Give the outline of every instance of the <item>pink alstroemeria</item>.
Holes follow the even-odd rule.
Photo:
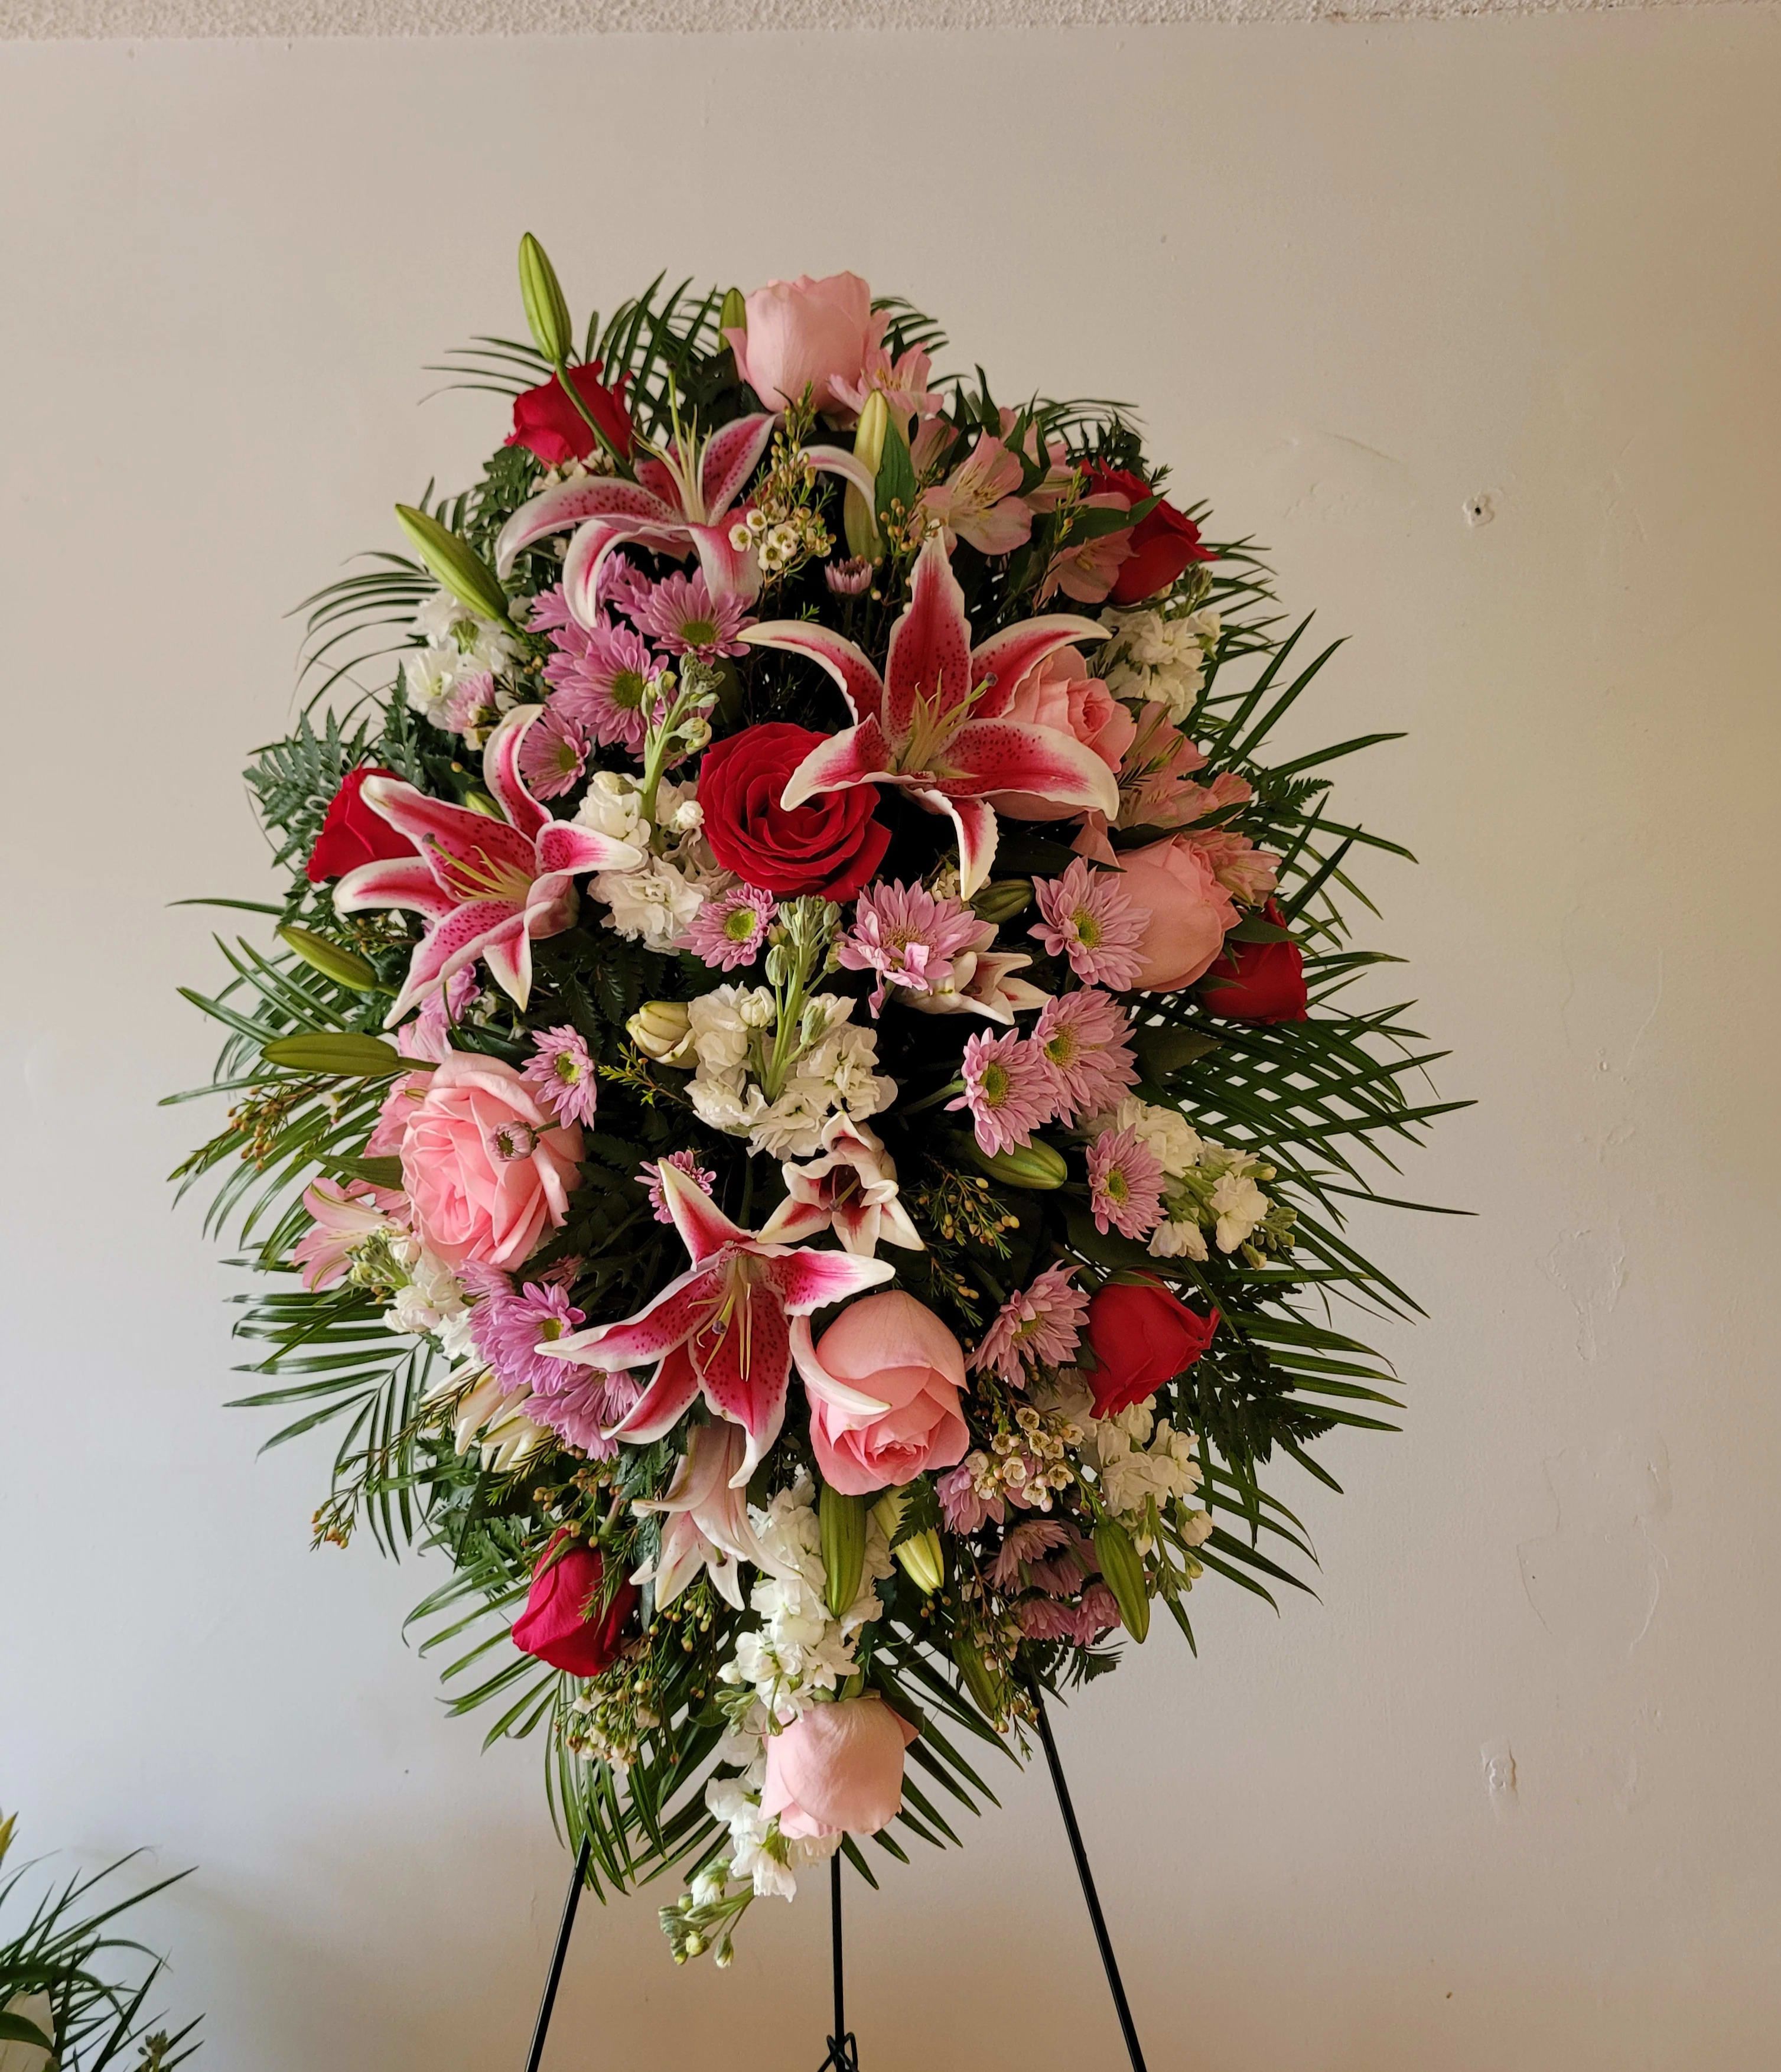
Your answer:
[[[342,914],[392,906],[418,911],[429,923],[385,1026],[393,1026],[419,1000],[480,959],[499,985],[523,1009],[530,993],[532,940],[560,933],[572,923],[577,905],[576,877],[593,871],[630,869],[642,860],[642,851],[577,824],[553,819],[527,788],[519,769],[520,746],[544,708],[531,705],[511,713],[489,738],[483,757],[484,784],[507,816],[505,821],[426,795],[399,778],[367,779],[360,796],[384,819],[416,844],[418,856],[359,865],[338,881],[334,902]]]
[[[539,1349],[548,1355],[611,1371],[655,1363],[655,1372],[639,1399],[607,1435],[641,1445],[665,1435],[703,1394],[713,1412],[742,1427],[748,1441],[730,1486],[744,1487],[782,1424],[791,1360],[790,1322],[893,1277],[889,1264],[847,1252],[800,1249],[796,1241],[826,1225],[827,1216],[788,1202],[760,1232],[741,1230],[681,1170],[663,1159],[657,1170],[663,1201],[691,1259],[691,1267],[630,1318],[560,1338]]]
[[[902,785],[928,810],[950,816],[958,832],[962,897],[969,899],[987,879],[996,846],[998,823],[988,796],[1008,790],[1032,793],[1062,807],[1116,815],[1118,794],[1114,774],[1092,750],[1058,730],[1001,717],[1020,679],[1048,656],[1076,641],[1104,641],[1106,629],[1092,619],[1061,614],[1034,618],[996,633],[973,648],[962,592],[952,572],[942,533],[929,536],[915,565],[909,605],[892,630],[883,676],[860,648],[824,627],[806,621],[773,621],[746,627],[740,636],[749,643],[806,655],[839,684],[856,723],[815,748],[793,774],[780,802],[787,812],[820,792],[868,784]]]
[[[1021,459],[995,436],[981,434],[966,458],[945,480],[924,492],[919,508],[942,528],[949,549],[959,536],[987,556],[1004,556],[1026,542],[1032,530],[1032,509],[1019,495],[1023,474]]]
[[[744,1609],[739,1564],[745,1560],[764,1568],[765,1558],[749,1519],[745,1490],[733,1481],[747,1450],[746,1436],[740,1425],[720,1420],[696,1427],[664,1498],[634,1503],[634,1511],[665,1515],[656,1562],[641,1568],[630,1579],[638,1585],[654,1582],[658,1610],[669,1605],[704,1569],[719,1594],[738,1612]]]
[[[766,412],[737,419],[704,439],[679,436],[639,463],[634,483],[610,477],[581,477],[547,490],[519,508],[504,524],[496,544],[497,568],[504,577],[519,553],[537,540],[572,526],[577,528],[563,564],[561,592],[572,616],[589,629],[597,623],[596,594],[600,571],[611,550],[628,541],[671,558],[697,555],[711,597],[750,600],[758,594],[762,578],[754,545],[737,528],[737,501],[766,452],[778,415]],[[803,448],[802,457],[819,471],[842,475],[870,497],[876,492],[873,475],[849,451],[823,445]]]

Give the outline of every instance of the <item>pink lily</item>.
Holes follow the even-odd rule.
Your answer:
[[[519,774],[519,752],[526,732],[544,709],[532,705],[510,714],[489,738],[483,756],[484,783],[506,816],[505,821],[427,796],[400,779],[380,776],[367,779],[360,796],[420,850],[416,857],[360,865],[338,881],[334,902],[342,914],[392,906],[418,911],[429,923],[385,1026],[400,1022],[419,999],[480,959],[519,1007],[527,1004],[531,970],[531,941],[562,932],[573,920],[577,899],[573,878],[590,871],[630,869],[642,861],[642,851],[577,824],[553,819],[527,790]]]
[[[770,621],[743,629],[742,640],[810,656],[840,685],[856,723],[815,749],[793,774],[781,799],[788,811],[817,793],[868,784],[902,785],[928,810],[950,816],[958,832],[962,896],[968,898],[986,882],[997,845],[997,821],[989,796],[1003,791],[1024,791],[1063,806],[1116,815],[1118,789],[1113,772],[1092,750],[1059,730],[1000,717],[1021,677],[1047,656],[1074,641],[1104,641],[1106,630],[1092,619],[1063,614],[1032,619],[995,634],[973,648],[962,593],[952,572],[942,533],[930,533],[915,564],[909,603],[891,632],[884,675],[858,647],[825,627],[806,621]]]
[[[564,562],[561,590],[568,610],[579,623],[591,629],[597,622],[595,591],[600,566],[613,549],[628,542],[682,560],[696,553],[712,597],[752,599],[760,592],[761,575],[755,547],[734,541],[737,500],[764,456],[778,420],[775,413],[762,413],[737,419],[704,439],[677,438],[638,466],[634,483],[607,477],[588,477],[562,483],[522,505],[505,524],[496,543],[497,568],[505,576],[520,552],[537,540],[572,525],[577,528]],[[850,452],[821,445],[803,449],[803,458],[820,471],[840,475],[872,496],[875,479]]]
[[[705,1569],[719,1594],[739,1611],[745,1609],[738,1564],[745,1560],[764,1567],[765,1558],[749,1518],[745,1491],[732,1480],[746,1452],[747,1439],[741,1426],[721,1420],[696,1427],[664,1499],[634,1503],[637,1512],[664,1514],[659,1556],[654,1564],[640,1568],[630,1579],[635,1584],[655,1583],[658,1610],[667,1607]]]
[[[805,1235],[826,1220],[802,1211],[752,1233],[735,1225],[695,1182],[664,1159],[658,1169],[663,1200],[689,1253],[691,1265],[630,1319],[567,1335],[539,1346],[540,1354],[612,1371],[655,1362],[655,1371],[636,1403],[607,1434],[640,1445],[662,1437],[683,1416],[701,1393],[715,1413],[742,1427],[748,1440],[729,1486],[744,1487],[782,1425],[791,1364],[790,1321],[893,1278],[889,1264],[846,1252],[802,1249],[782,1237]]]

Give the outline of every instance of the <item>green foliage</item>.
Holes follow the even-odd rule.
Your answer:
[[[138,2072],[169,2072],[195,2054],[196,2021],[170,2033],[146,2009],[164,1966],[142,1943],[115,1931],[124,1917],[189,1874],[179,1873],[117,1899],[98,1893],[135,1860],[133,1855],[58,1885],[35,1877],[38,1866],[27,1862],[0,1877],[0,2057],[10,2056],[2,2046],[47,2042],[53,2045],[60,2072],[101,2072],[109,2066]],[[0,1820],[0,1865],[8,1855],[14,1823]],[[31,2016],[47,2004],[50,2037]],[[34,1899],[29,1889],[34,1882],[43,1886]]]

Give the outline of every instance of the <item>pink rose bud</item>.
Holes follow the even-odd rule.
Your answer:
[[[963,1458],[971,1442],[959,1402],[966,1378],[962,1350],[952,1332],[934,1313],[907,1293],[893,1290],[865,1296],[848,1306],[813,1347],[808,1323],[800,1318],[794,1330],[794,1350],[810,1402],[811,1441],[824,1481],[847,1495],[865,1495],[908,1482],[925,1470],[952,1466]]]
[[[917,1729],[875,1695],[809,1707],[793,1724],[768,1740],[761,1811],[778,1815],[781,1834],[792,1839],[809,1839],[842,1833],[873,1834],[888,1825],[901,1810],[905,1747],[917,1737]]]
[[[725,332],[743,378],[769,410],[790,407],[810,389],[819,410],[837,405],[836,384],[858,385],[868,357],[883,332],[883,319],[872,316],[869,286],[856,274],[843,273],[817,280],[805,275],[791,282],[774,281],[745,297],[746,329]]]

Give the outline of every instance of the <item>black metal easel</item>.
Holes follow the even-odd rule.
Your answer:
[[[1040,1737],[1132,2071],[1147,2071],[1040,1691],[1030,1686]],[[834,2027],[819,2072],[860,2072],[857,2043],[845,2023],[841,1856],[838,1851],[830,1864]],[[589,1843],[583,1840],[571,1877],[526,2064],[526,2072],[540,2072],[552,2012],[590,1855]]]

